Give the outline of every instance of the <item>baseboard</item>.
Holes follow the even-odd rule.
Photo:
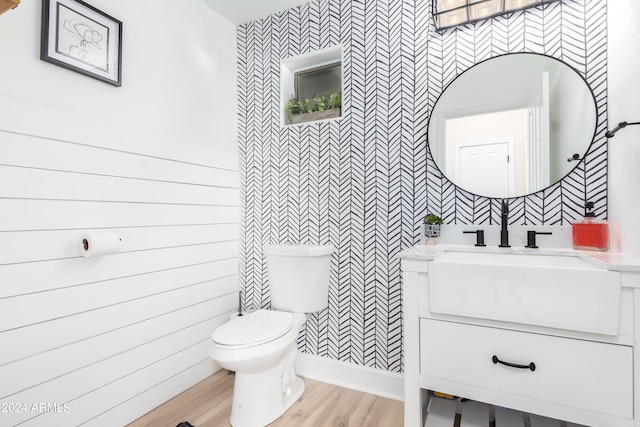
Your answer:
[[[297,374],[303,377],[323,382],[396,400],[403,401],[403,374],[366,367],[313,355],[298,353],[295,364]]]

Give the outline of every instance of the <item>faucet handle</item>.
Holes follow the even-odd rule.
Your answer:
[[[468,234],[476,234],[476,242],[475,246],[481,246],[483,247],[487,245],[484,242],[484,230],[480,230],[468,231],[463,231],[463,233]]]
[[[527,243],[526,248],[539,248],[536,244],[536,235],[550,235],[553,233],[549,232],[537,232],[533,230],[529,230],[528,232],[527,230]]]

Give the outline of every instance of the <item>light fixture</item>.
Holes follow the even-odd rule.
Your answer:
[[[539,4],[542,1],[538,0],[505,0],[505,11],[513,11],[522,9]]]
[[[439,30],[475,21],[540,5],[559,0],[433,0],[435,27]]]
[[[466,6],[468,0],[434,0],[435,4],[435,10],[441,11],[443,13],[435,14],[436,26],[438,28],[443,28],[458,25],[469,21]]]
[[[469,0],[468,12],[470,21],[482,19],[502,13],[502,0]]]

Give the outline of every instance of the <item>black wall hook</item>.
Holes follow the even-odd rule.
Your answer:
[[[568,157],[567,162],[578,161],[582,160],[582,159],[578,153],[576,153],[572,155],[573,156],[569,158]]]
[[[606,132],[605,135],[607,138],[611,138],[620,130],[630,125],[640,125],[640,122],[635,122],[629,123],[625,121],[621,122],[619,122],[617,126],[612,130]]]

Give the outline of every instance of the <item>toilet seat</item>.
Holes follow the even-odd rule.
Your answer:
[[[257,310],[257,311],[234,318],[216,329],[212,334],[212,340],[216,345],[238,348],[244,348],[256,346],[276,339],[284,335],[292,329],[293,325],[293,317],[291,313],[266,310]]]

